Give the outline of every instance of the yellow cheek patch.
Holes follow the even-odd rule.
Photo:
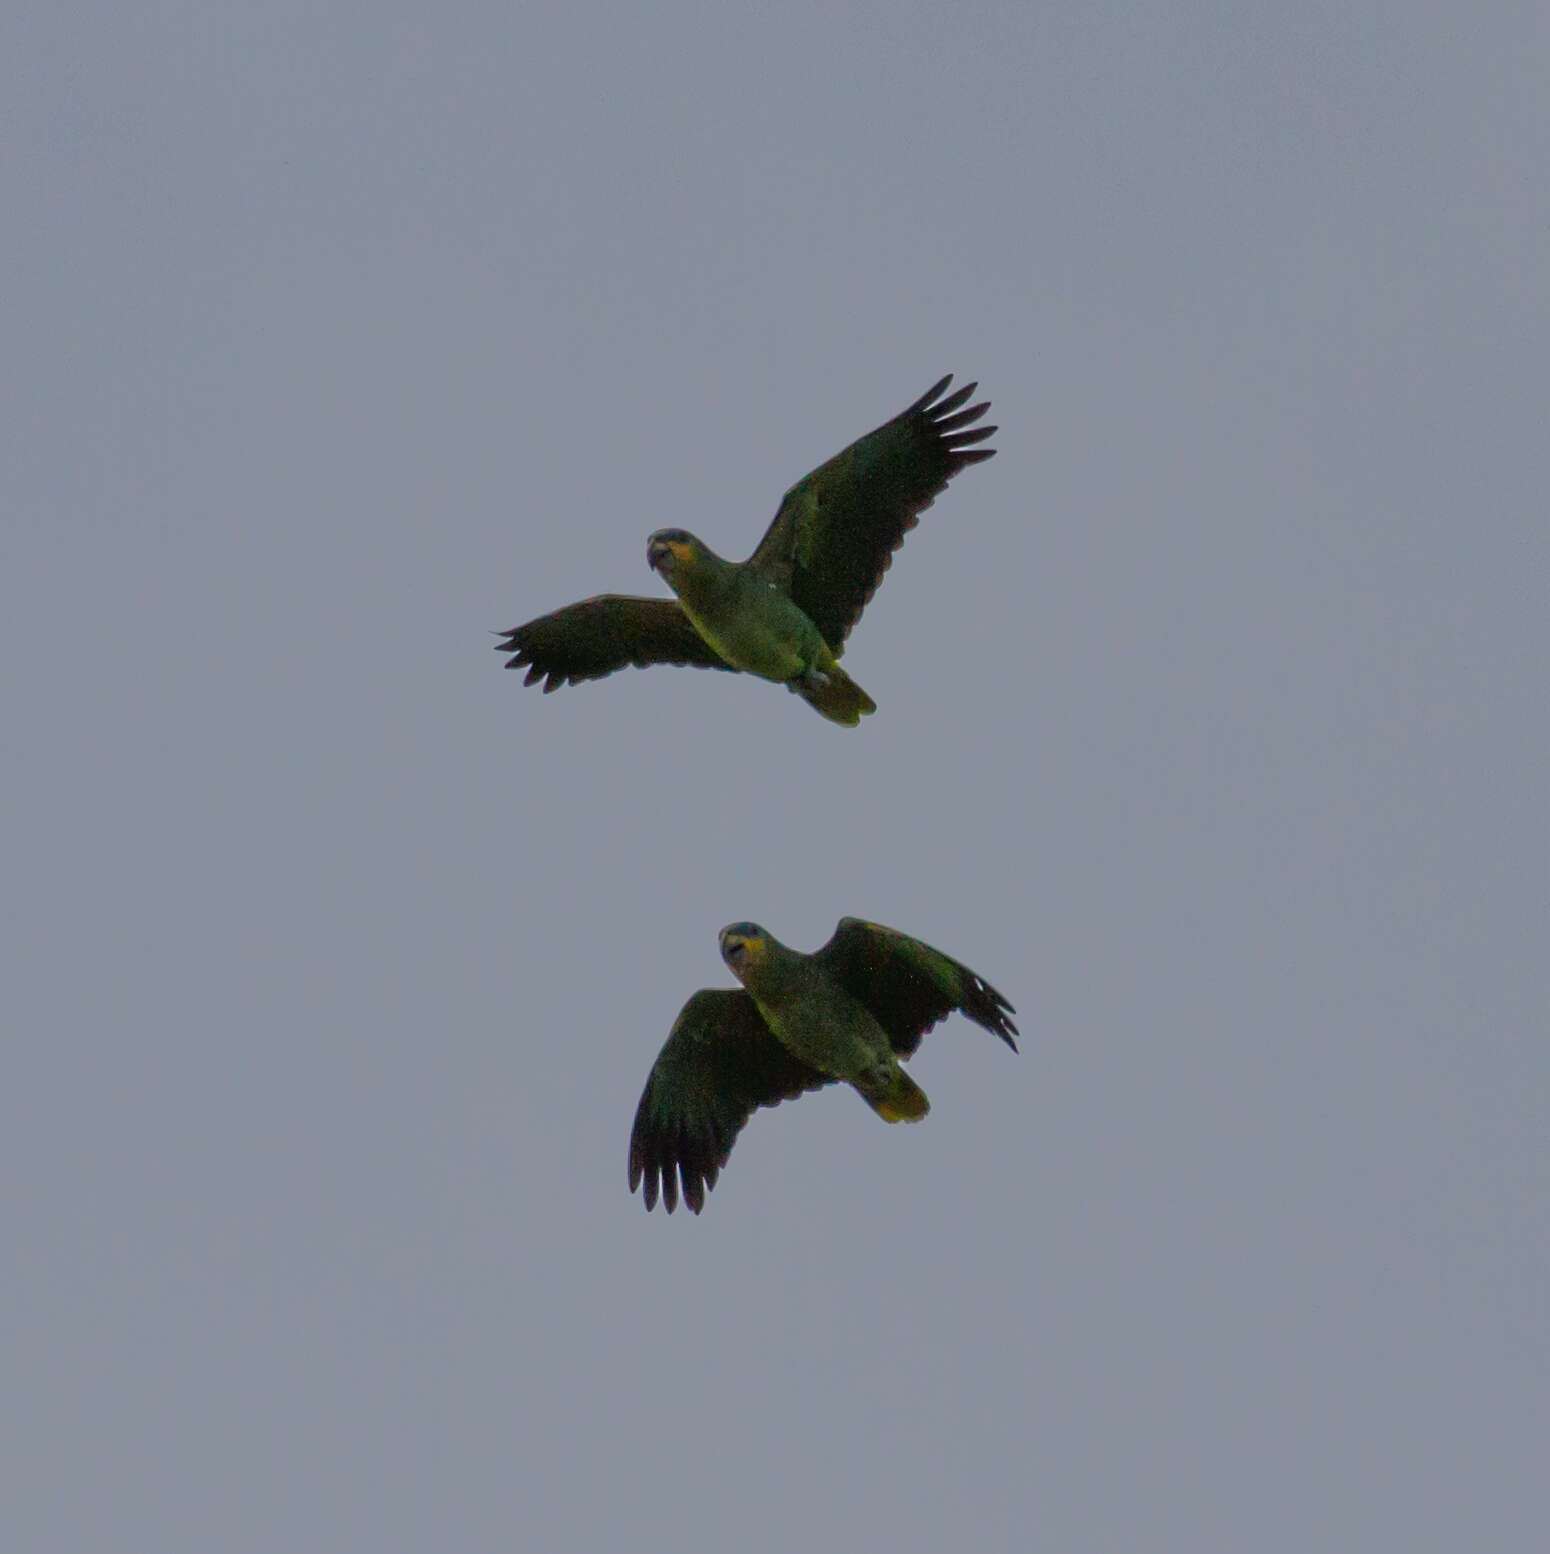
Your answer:
[[[668,543],[667,547],[679,563],[683,565],[693,564],[694,556],[694,549],[692,545],[684,542],[674,541]]]
[[[740,948],[746,952],[747,963],[757,963],[764,959],[768,942],[762,937],[752,937],[740,935],[729,935],[720,942],[723,955],[728,955],[733,951]]]
[[[759,963],[763,958],[767,947],[765,939],[739,936],[726,941],[725,952],[740,947],[746,952],[748,963]]]

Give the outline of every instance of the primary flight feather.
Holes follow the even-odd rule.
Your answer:
[[[633,665],[679,664],[746,672],[786,685],[831,721],[852,727],[876,705],[837,663],[847,638],[908,530],[960,469],[993,456],[995,449],[974,447],[998,429],[977,425],[990,402],[964,406],[978,385],[970,383],[948,395],[949,374],[901,413],[815,469],[787,492],[759,545],[743,563],[725,561],[684,528],[659,529],[648,538],[647,561],[673,589],[676,599],[620,595],[596,595],[505,632],[496,650],[509,654],[507,668],[526,668],[525,684],[542,683],[545,692]]]

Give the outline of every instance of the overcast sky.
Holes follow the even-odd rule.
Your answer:
[[[268,3],[20,6],[0,32],[5,279],[0,534],[5,1050],[0,1100],[0,1505],[16,1550],[900,1550],[1223,1551],[1540,1549],[1550,1514],[1550,869],[1546,815],[1550,272],[1550,32],[1539,4],[605,4],[331,5]],[[851,639],[845,663],[880,709],[852,732],[755,679],[660,668],[543,696],[501,668],[490,633],[598,590],[661,592],[643,560],[647,532],[680,523],[732,557],[751,550],[786,486],[949,372],[981,381],[1000,448],[925,514]],[[886,1128],[846,1089],[755,1116],[702,1216],[646,1214],[624,1179],[631,1114],[658,1046],[695,988],[730,985],[715,934],[744,917],[809,950],[847,913],[893,923],[968,961],[1018,1005],[1020,1056],[960,1018],[937,1029],[911,1067],[934,1103],[921,1126]]]

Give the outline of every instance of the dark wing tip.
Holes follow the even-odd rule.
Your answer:
[[[988,399],[965,407],[965,403],[978,388],[978,382],[971,382],[939,398],[951,380],[950,374],[907,410],[901,419],[914,418],[938,449],[949,455],[944,479],[950,479],[962,468],[992,456],[995,450],[970,451],[972,445],[986,440],[999,429],[996,425],[974,426],[991,407]]]
[[[714,1183],[707,1177],[703,1179],[693,1172],[684,1173],[684,1169],[681,1164],[680,1171],[683,1176],[683,1197],[686,1205],[694,1215],[699,1215],[703,1208],[706,1189]]]
[[[969,407],[955,415],[943,416],[933,413],[932,420],[939,433],[948,433],[969,425],[980,418],[990,407],[990,401],[986,400]],[[994,431],[996,427],[990,427],[987,431]]]
[[[963,1012],[978,1023],[998,1036],[1015,1052],[1019,1050],[1015,1039],[1019,1029],[1009,1016],[1016,1010],[1001,993],[977,974],[970,972],[968,980],[968,994],[962,1006]]]
[[[989,425],[969,430],[954,432],[941,439],[943,445],[952,451],[984,441],[996,433],[1000,428],[996,425]]]
[[[504,667],[508,669],[527,669],[522,682],[525,687],[542,681],[542,690],[547,694],[569,682],[569,677],[559,671],[534,662],[525,649],[517,652],[508,659]]]
[[[935,423],[940,423],[943,418],[949,417],[972,396],[979,386],[977,380],[964,384],[950,394],[945,393],[953,381],[953,374],[947,374],[940,379],[901,414],[900,419],[922,413]],[[989,407],[987,402],[963,413],[963,419],[972,419]]]
[[[660,1197],[665,1213],[672,1214],[679,1205],[679,1172],[683,1177],[683,1198],[693,1213],[698,1214],[703,1206],[703,1191],[688,1162],[652,1155],[648,1158],[639,1157],[632,1148],[629,1186],[632,1193],[640,1187],[646,1212],[654,1210]]]
[[[508,655],[504,667],[511,670],[526,669],[523,684],[528,687],[543,679],[543,690],[548,693],[566,682],[565,675],[536,663],[532,641],[525,636],[526,627],[516,627],[496,634],[502,639],[493,645],[493,650]]]
[[[673,1214],[681,1200],[697,1216],[704,1207],[706,1193],[714,1187],[727,1151],[713,1132],[707,1133],[679,1119],[664,1127],[653,1125],[648,1108],[648,1096],[643,1096],[631,1137],[628,1175],[630,1192],[641,1189],[645,1208],[650,1213],[660,1199],[666,1213]]]
[[[962,386],[938,402],[931,405],[927,415],[935,423],[940,424],[943,418],[951,417],[951,413],[959,409],[969,398],[978,387],[977,381]]]
[[[949,373],[943,377],[907,408],[903,415],[906,416],[928,410],[953,381],[953,375]]]

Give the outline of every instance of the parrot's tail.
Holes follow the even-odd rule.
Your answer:
[[[888,1122],[918,1121],[928,1113],[931,1104],[924,1092],[902,1068],[895,1064],[887,1089],[865,1097],[878,1115]]]
[[[831,669],[811,672],[792,681],[790,686],[806,701],[827,719],[846,726],[854,727],[859,723],[860,717],[876,711],[876,704],[864,690],[836,665]]]

